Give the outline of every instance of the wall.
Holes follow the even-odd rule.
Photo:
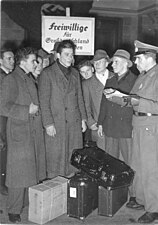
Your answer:
[[[1,26],[0,30],[1,36],[1,48],[5,47],[12,48],[14,50],[16,50],[18,46],[20,46],[23,41],[24,41],[25,37],[25,32],[23,28],[18,25],[12,20],[9,17],[6,13],[2,11],[1,14]]]
[[[119,45],[117,42],[114,48],[119,48],[121,47],[128,50],[132,53],[134,50],[134,45],[133,47],[134,40],[138,39],[141,41],[148,42],[152,44],[158,45],[158,0],[117,0],[94,0],[92,8],[89,13],[96,17],[110,18],[116,20],[122,20],[122,25],[119,29],[119,33],[118,37],[120,38]]]

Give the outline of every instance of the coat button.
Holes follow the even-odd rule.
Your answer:
[[[69,121],[65,120],[66,123]]]
[[[65,112],[67,109],[67,107],[65,107]]]

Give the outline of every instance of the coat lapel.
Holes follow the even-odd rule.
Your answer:
[[[36,87],[31,77],[28,77],[23,71],[23,70],[18,67],[17,68],[17,74],[19,75],[20,79],[22,79],[24,83],[24,88],[25,86],[26,91],[28,94],[30,98],[31,102],[32,102],[37,105],[39,104],[38,100],[37,91]]]
[[[66,78],[62,71],[60,69],[57,63],[55,63],[54,71],[55,73],[56,83],[59,88],[64,95],[66,94],[69,82]]]

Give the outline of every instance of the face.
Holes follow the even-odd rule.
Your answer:
[[[146,69],[148,62],[147,64],[148,58],[144,57],[146,56],[142,54],[141,55],[137,55],[135,59],[135,62],[133,63],[135,63],[137,68],[140,72],[145,71],[146,71]]]
[[[8,52],[4,52],[3,58],[1,62],[3,66],[4,68],[5,66],[5,69],[9,70],[7,71],[12,71],[14,69],[15,59],[14,61],[14,56],[13,52],[9,51]]]
[[[25,70],[26,73],[30,73],[28,72],[34,73],[35,70],[37,65],[36,59],[36,55],[34,54],[29,54],[27,59],[21,61],[21,64]]]
[[[113,60],[112,66],[114,71],[114,72],[118,74],[119,75],[120,73],[120,75],[124,73],[126,70],[127,72],[128,67],[128,63],[127,60],[119,57],[115,57],[114,55]]]
[[[97,61],[94,61],[94,67],[96,72],[100,74],[101,73],[103,73],[106,69],[108,65],[108,63],[106,59],[104,58],[101,59]]]
[[[71,66],[72,63],[73,65],[74,59],[73,49],[69,48],[63,48],[62,51],[58,56],[59,56],[59,60],[61,63],[62,64],[66,67],[67,67]]]
[[[41,57],[38,57],[37,60],[37,65],[35,70],[33,74],[36,78],[39,76],[43,69],[43,61]]]
[[[90,66],[84,66],[80,68],[80,72],[81,76],[85,79],[90,79],[88,78],[92,77],[93,73],[93,68]]]

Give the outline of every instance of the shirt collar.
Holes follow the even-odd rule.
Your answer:
[[[9,71],[2,65],[1,64],[1,69],[7,74],[8,74],[12,71]]]

